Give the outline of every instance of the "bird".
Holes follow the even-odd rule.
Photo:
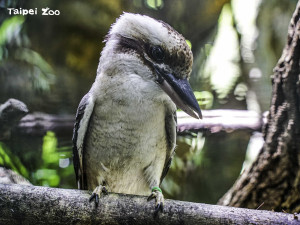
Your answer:
[[[176,141],[176,126],[177,122],[176,113],[177,107],[196,119],[202,119],[202,113],[188,81],[191,73],[193,61],[193,54],[184,37],[168,24],[145,15],[124,12],[111,27],[104,41],[105,45],[101,53],[95,81],[88,92],[79,103],[73,133],[73,160],[78,188],[92,191],[90,201],[95,201],[97,207],[101,195],[110,192],[149,196],[148,200],[155,199],[155,212],[163,210],[164,198],[160,185],[167,173],[175,153]]]

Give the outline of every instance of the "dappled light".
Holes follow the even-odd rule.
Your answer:
[[[233,23],[233,16],[231,8],[229,4],[226,4],[223,9],[220,16],[218,25],[218,32],[213,46],[207,61],[204,72],[204,76],[210,77],[210,81],[214,90],[218,93],[217,97],[220,99],[224,99],[228,95],[239,76],[241,72],[238,64],[240,60],[239,49],[238,36]]]

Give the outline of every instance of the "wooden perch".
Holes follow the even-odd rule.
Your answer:
[[[71,190],[36,186],[11,184],[0,184],[0,224],[31,224],[56,224],[54,225],[67,224],[162,224],[166,225],[171,224],[260,224],[299,224],[300,221],[297,215],[267,211],[255,210],[203,204],[171,200],[166,200],[165,205],[164,212],[154,216],[154,201],[147,202],[146,197],[111,193],[101,198],[97,209],[94,203],[89,203],[90,192],[79,190]]]

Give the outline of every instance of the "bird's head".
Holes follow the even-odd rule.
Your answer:
[[[186,42],[185,38],[169,25],[162,21],[159,21],[147,16],[137,14],[123,13],[112,26],[109,33],[106,38],[106,45],[101,55],[100,64],[102,58],[114,58],[119,54],[119,60],[139,62],[131,65],[133,71],[145,79],[151,80],[157,84],[172,100],[178,107],[194,118],[202,118],[201,110],[193,93],[188,80],[192,69],[193,57],[191,49]]]

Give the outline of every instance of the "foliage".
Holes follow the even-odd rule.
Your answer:
[[[28,76],[32,83],[32,86],[34,90],[46,91],[50,89],[50,85],[53,81],[54,78],[52,69],[50,65],[35,51],[27,47],[30,45],[27,37],[23,30],[23,26],[25,21],[24,17],[19,15],[6,18],[3,22],[0,27],[0,68],[2,80],[4,76],[11,76],[15,74],[10,73],[8,69],[11,63],[20,64],[23,70],[22,73],[27,76]]]
[[[32,184],[37,185],[47,186],[54,187],[60,187],[61,185],[65,187],[74,187],[73,184],[74,182],[69,181],[74,179],[74,175],[73,166],[71,162],[72,154],[70,146],[64,147],[58,147],[58,142],[55,133],[48,131],[43,138],[42,151],[41,157],[39,154],[35,154],[36,156],[34,160],[40,160],[39,168],[33,171],[27,170],[21,161],[18,155],[12,153],[9,148],[5,144],[0,142],[0,165],[13,170],[20,174],[29,180]]]
[[[40,168],[33,173],[32,178],[35,184],[44,186],[57,187],[59,186],[62,180],[66,179],[66,177],[71,176],[73,172],[73,167],[70,162],[70,159],[72,156],[70,147],[63,147],[57,148],[57,139],[54,132],[48,131],[43,139],[42,152],[42,164]]]
[[[180,192],[182,192],[182,187],[181,183],[184,178],[187,171],[196,169],[196,168],[201,166],[202,161],[204,160],[202,151],[204,146],[205,140],[201,133],[196,134],[191,132],[191,135],[183,136],[177,138],[177,144],[180,145],[180,150],[177,150],[169,170],[169,174],[164,180],[162,184],[162,188],[167,195],[173,198],[180,196]]]
[[[239,50],[239,46],[237,33],[233,25],[233,16],[230,4],[226,4],[223,9],[220,16],[218,26],[219,24],[218,31],[212,50],[211,50],[207,61],[205,65],[204,76],[210,77],[210,82],[212,86],[213,90],[217,91],[217,98],[224,99],[232,90],[241,72],[238,64],[240,59]],[[226,70],[226,76],[223,74]]]
[[[195,92],[194,93],[194,94],[197,100],[199,105],[200,105],[201,109],[211,109],[213,105],[213,101],[214,97],[212,93],[208,91],[203,91],[199,92],[197,91]]]
[[[27,34],[26,25],[26,17],[19,15],[8,15],[7,10],[5,11],[3,7],[3,3],[7,7],[19,7],[18,1],[0,1],[0,9],[1,13],[0,22],[0,101],[2,102],[11,97],[19,99],[27,103],[28,105],[28,99],[33,99],[37,98],[37,93],[42,94],[49,93],[51,86],[54,82],[55,78],[53,70],[49,63],[36,51],[31,46],[31,42]],[[39,97],[44,97],[44,95],[39,95]],[[6,95],[10,92],[9,96]]]
[[[0,165],[11,169],[20,174],[26,178],[30,177],[29,176],[29,174],[27,170],[22,163],[18,157],[19,156],[14,155],[4,143],[0,142]]]

